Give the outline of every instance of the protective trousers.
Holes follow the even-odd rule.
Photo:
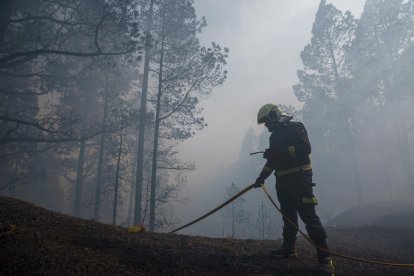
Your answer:
[[[283,237],[283,248],[287,250],[294,249],[298,230],[286,219],[288,219],[298,226],[298,213],[305,225],[309,236],[312,241],[321,248],[328,249],[326,239],[327,235],[315,210],[316,199],[313,193],[312,172],[310,171],[302,171],[282,176],[277,176],[276,189],[282,212],[284,216]],[[317,248],[317,252],[319,261],[322,261],[324,258],[329,257],[329,253],[323,251]]]

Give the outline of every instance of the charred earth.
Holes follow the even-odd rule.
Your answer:
[[[18,274],[33,275],[83,275],[87,274],[100,275],[104,274],[137,275],[311,275],[316,264],[315,251],[304,239],[299,239],[298,246],[299,257],[295,259],[275,259],[268,256],[269,252],[281,245],[279,241],[220,239],[192,236],[162,234],[158,233],[128,233],[125,228],[107,225],[52,212],[15,199],[0,197],[0,245],[1,275],[14,275]],[[376,225],[353,227],[328,227],[330,248],[335,251],[363,258],[402,263],[414,263],[414,228],[408,226]],[[366,264],[334,257],[336,271],[336,275],[414,275],[414,268],[400,268]]]

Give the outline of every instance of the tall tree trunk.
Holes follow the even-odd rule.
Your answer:
[[[0,3],[0,54],[2,51],[4,38],[8,27],[10,16],[14,6],[15,0],[1,0]]]
[[[154,231],[155,219],[155,201],[157,177],[157,160],[158,156],[159,136],[159,131],[160,119],[159,121],[160,113],[160,102],[161,98],[160,96],[160,92],[159,90],[157,97],[156,117],[155,124],[154,141],[152,161],[151,187],[150,200],[150,208],[149,225],[149,229],[150,231]]]
[[[408,138],[408,134],[403,120],[396,120],[396,129],[398,141],[397,145],[399,149],[400,155],[403,165],[403,171],[406,179],[407,187],[410,191],[413,196],[414,194],[414,171],[413,161],[411,157],[410,144]],[[390,85],[390,91],[396,91],[396,98],[398,110],[403,114],[400,115],[404,116],[403,111],[404,111],[400,89],[391,84],[391,81],[387,78],[388,82]],[[392,73],[395,75],[395,72]]]
[[[159,75],[158,82],[158,86],[156,107],[156,111],[155,126],[153,147],[152,166],[151,183],[150,206],[149,229],[150,231],[154,231],[155,219],[155,201],[157,178],[157,167],[159,139],[160,122],[161,102],[162,91],[163,79],[163,71],[164,53],[165,31],[165,12],[164,12],[162,25],[162,29],[161,52],[160,59],[158,77]]]
[[[95,221],[99,221],[100,201],[100,196],[102,184],[103,181],[102,178],[103,160],[105,148],[106,133],[105,129],[101,134],[100,140],[99,151],[97,171],[96,184],[95,195],[94,208],[94,212],[93,216]],[[107,121],[108,99],[108,83],[107,83],[105,88],[104,101],[104,106],[102,124],[102,128],[106,128]]]
[[[394,194],[393,189],[391,184],[392,182],[389,172],[389,168],[386,161],[388,158],[385,149],[389,148],[386,141],[385,141],[383,133],[381,133],[383,125],[383,123],[381,126],[378,120],[372,120],[375,124],[375,129],[374,131],[376,139],[378,139],[380,145],[379,149],[380,157],[381,168],[381,172],[384,177],[383,178],[385,182],[385,185],[388,191],[389,195],[389,199],[391,200],[394,198]],[[384,108],[383,114],[387,114],[385,113],[388,112],[387,108]]]
[[[144,224],[145,224],[146,217],[148,212],[148,207],[150,199],[149,198],[150,186],[151,182],[147,183],[146,192],[144,199],[145,199],[145,203],[144,208],[142,214],[143,212],[143,216],[141,221],[143,225]]]
[[[19,166],[17,160],[13,161],[15,162],[14,177],[16,181],[18,178],[18,172]],[[14,182],[10,187],[9,189],[11,194],[11,197],[14,198],[15,196],[16,185]]]
[[[112,224],[115,225],[116,223],[117,206],[118,198],[119,178],[120,163],[122,154],[122,150],[124,126],[124,117],[122,114],[122,120],[121,127],[120,138],[118,154],[117,163],[115,180],[114,191],[114,200],[113,213],[113,217]]]
[[[342,119],[345,119],[344,126],[346,127],[345,132],[346,132],[345,137],[349,148],[349,152],[351,161],[351,172],[353,181],[357,190],[356,192],[357,202],[358,206],[364,202],[361,179],[360,174],[358,163],[358,159],[356,155],[356,150],[354,142],[353,132],[353,128],[351,124],[347,119],[352,117],[352,113],[348,108],[344,107],[345,103],[341,103],[343,107],[342,110],[343,110]],[[330,56],[332,60],[335,78],[336,92],[341,95],[344,94],[341,77],[339,73],[338,67],[338,63],[335,56],[331,40],[329,37],[328,42],[328,47]],[[320,4],[322,5],[323,0]]]
[[[232,215],[232,237],[234,240],[235,236],[235,218],[234,207],[234,203],[233,201],[231,207],[233,208],[231,209]]]
[[[362,205],[365,201],[363,196],[362,185],[359,167],[358,164],[358,159],[356,154],[356,150],[352,133],[352,127],[348,121],[348,128],[346,138],[348,144],[350,157],[351,159],[351,175],[356,188],[357,205]]]
[[[148,83],[149,73],[150,52],[151,48],[151,34],[152,24],[153,8],[154,0],[151,0],[148,18],[148,29],[146,35],[145,49],[143,81],[141,98],[140,115],[139,135],[138,139],[137,160],[136,181],[135,200],[135,207],[134,224],[141,224],[141,210],[142,190],[143,178],[144,156],[144,144],[146,123]]]
[[[129,201],[127,217],[127,226],[130,226],[133,218],[132,219],[133,213],[134,198],[135,190],[136,186],[133,184],[135,184],[132,180],[130,184]]]
[[[81,213],[82,192],[84,179],[84,167],[86,147],[86,140],[81,140],[79,148],[78,165],[77,172],[75,189],[74,212],[74,217],[80,217]],[[85,137],[85,132],[86,132],[89,110],[89,106],[91,98],[91,94],[87,88],[84,93],[86,93],[84,102],[83,111],[83,119],[81,133],[81,138]]]
[[[355,186],[356,204],[359,205],[363,204],[365,201],[363,196],[361,179],[360,172],[358,164],[359,164],[358,158],[356,152],[357,152],[354,141],[353,128],[351,123],[348,119],[350,115],[350,111],[346,110],[346,107],[342,106],[342,114],[340,111],[336,114],[338,117],[338,121],[341,122],[341,132],[343,132],[343,136],[345,141],[345,146],[347,150],[348,155],[350,159],[350,165],[349,178],[354,186]]]
[[[265,225],[264,210],[264,205],[262,200],[260,208],[261,213],[262,231],[262,240],[264,240],[265,236]]]
[[[396,120],[397,122],[395,126],[398,142],[397,140],[398,150],[399,150],[402,163],[404,176],[405,176],[408,188],[411,190],[412,195],[414,195],[414,182],[413,161],[411,157],[410,148],[407,131],[406,131],[403,120]],[[392,64],[395,62],[393,57],[396,56],[391,52],[387,51],[382,45],[383,45],[379,39],[379,31],[375,26],[375,33],[377,41],[381,56],[385,57],[382,62],[386,61],[389,67],[385,71],[382,78],[384,82],[385,87],[385,91],[390,92],[396,92],[396,97],[397,107],[398,111],[403,112],[402,99],[399,87],[395,87],[395,85],[392,79],[398,75],[392,67]],[[386,57],[389,60],[385,60]]]
[[[75,190],[74,211],[74,216],[76,217],[80,217],[81,207],[82,189],[84,177],[83,176],[84,163],[85,157],[86,142],[87,141],[83,140],[80,143],[79,150],[78,163],[77,174]]]
[[[410,152],[410,148],[408,138],[407,140],[408,135],[402,121],[401,120],[397,120],[396,129],[397,127],[397,134],[398,140],[399,142],[397,143],[401,158],[403,165],[402,163],[402,167],[406,180],[407,186],[411,193],[414,194],[414,179],[413,164]]]

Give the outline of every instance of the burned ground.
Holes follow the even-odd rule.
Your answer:
[[[91,274],[98,275],[107,274],[160,275],[311,275],[316,262],[314,249],[301,238],[298,243],[299,258],[278,260],[268,256],[269,251],[280,246],[280,241],[217,239],[195,236],[173,235],[154,233],[128,233],[125,228],[112,226],[55,213],[15,199],[0,197],[0,241],[1,275],[30,274],[64,275]],[[358,227],[328,227],[330,247],[335,251],[368,259],[382,260],[390,262],[414,263],[414,229],[409,227],[387,226],[372,226]],[[414,275],[414,268],[402,268],[365,264],[338,258],[334,258],[336,269],[336,275]]]

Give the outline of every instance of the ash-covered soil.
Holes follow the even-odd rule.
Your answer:
[[[128,233],[125,228],[112,226],[55,213],[15,199],[0,197],[0,275],[109,275],[232,275],[312,275],[316,264],[315,251],[304,239],[299,239],[298,246],[299,257],[295,259],[275,259],[268,256],[269,251],[280,246],[281,241],[218,239],[199,237],[153,233]],[[337,227],[328,228],[330,246],[332,250],[362,258],[402,263],[414,263],[414,229],[409,227],[401,227],[389,226],[369,226],[353,228]],[[335,275],[414,275],[414,268],[400,268],[366,264],[334,257],[336,271]]]

